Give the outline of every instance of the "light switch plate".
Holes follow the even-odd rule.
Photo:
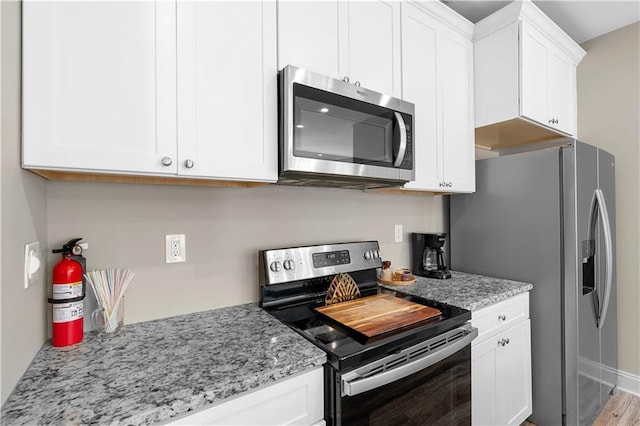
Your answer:
[[[395,233],[395,242],[398,243],[402,242],[403,240],[403,228],[402,224],[396,224],[394,229]]]
[[[24,263],[24,288],[28,289],[30,285],[34,284],[38,279],[40,275],[41,265],[40,246],[38,241],[25,244]]]

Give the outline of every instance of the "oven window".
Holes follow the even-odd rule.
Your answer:
[[[294,137],[293,156],[351,163],[393,167],[394,119],[393,112],[384,108],[294,83]]]
[[[348,397],[341,397],[338,389],[334,395],[336,411],[335,424],[344,425],[471,425],[471,350],[469,345],[436,364],[406,378],[395,381],[359,395]]]

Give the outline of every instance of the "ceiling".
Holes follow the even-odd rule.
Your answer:
[[[579,43],[586,41],[633,23],[640,20],[640,0],[532,0],[535,4],[573,39]],[[445,4],[469,20],[474,23],[480,20],[510,3],[510,1],[466,0],[440,0]]]

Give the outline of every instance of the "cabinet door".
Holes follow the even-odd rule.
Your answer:
[[[473,99],[473,51],[471,41],[447,29],[440,34],[438,46],[438,67],[440,96],[439,120],[441,120],[442,170],[443,189],[448,192],[475,192],[475,153]]]
[[[23,7],[23,166],[33,168],[108,171],[112,172],[162,174],[176,172],[175,66],[175,4],[170,2],[135,1],[131,2],[106,2],[24,2]],[[171,164],[163,166],[162,157],[168,157]]]
[[[437,146],[437,112],[436,31],[435,20],[424,12],[405,2],[402,6],[402,38],[403,42],[402,71],[403,86],[402,95],[403,99],[413,103],[415,107],[414,132],[413,137],[414,145],[415,181],[406,184],[404,188],[414,190],[438,190],[439,176],[441,172]]]
[[[496,376],[497,396],[496,401],[497,419],[499,424],[521,424],[532,412],[531,366],[530,319],[517,325],[498,336],[497,340],[507,339],[507,343],[503,346],[497,346],[496,361],[497,366]]]
[[[521,26],[521,54],[520,111],[521,115],[544,125],[551,127],[552,123],[547,108],[548,103],[547,94],[549,91],[547,80],[548,72],[548,48],[549,42],[546,37],[526,23],[522,21]]]
[[[340,50],[338,23],[338,0],[316,1],[304,1],[287,0],[278,2],[277,8],[278,22],[278,66],[279,70],[290,64],[335,78],[342,78],[339,58]]]
[[[496,400],[498,392],[496,379],[498,366],[496,362],[496,355],[498,347],[497,339],[491,338],[479,344],[472,345],[472,425],[494,425],[501,424],[496,414]]]
[[[401,97],[401,43],[400,20],[400,1],[373,0],[365,1],[351,1],[340,4],[340,22],[345,22],[344,17],[347,17],[347,25],[346,40],[341,38],[341,43],[347,43],[348,53],[348,63],[344,74],[348,76],[354,84],[357,80],[366,88],[397,97]]]
[[[576,112],[577,108],[576,101],[577,97],[576,78],[576,66],[572,64],[569,58],[557,48],[550,49],[548,60],[549,71],[548,78],[548,85],[549,89],[548,100],[549,116],[557,121],[551,125],[561,131],[573,136],[577,135],[577,116]]]
[[[324,415],[323,368],[319,368],[259,389],[213,407],[191,414],[169,423],[173,425],[295,425],[310,424],[325,424],[322,420]]]
[[[276,7],[274,2],[260,2],[180,1],[177,7],[178,61],[178,171],[180,175],[230,180],[275,181],[277,177],[277,128]]]

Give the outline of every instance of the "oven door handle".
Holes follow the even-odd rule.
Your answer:
[[[448,344],[443,346],[436,351],[410,362],[389,370],[387,370],[369,377],[362,378],[355,372],[344,375],[342,379],[342,396],[354,396],[380,387],[406,377],[427,368],[452,355],[471,343],[471,342],[478,334],[477,328],[473,328],[468,334],[461,338]]]

